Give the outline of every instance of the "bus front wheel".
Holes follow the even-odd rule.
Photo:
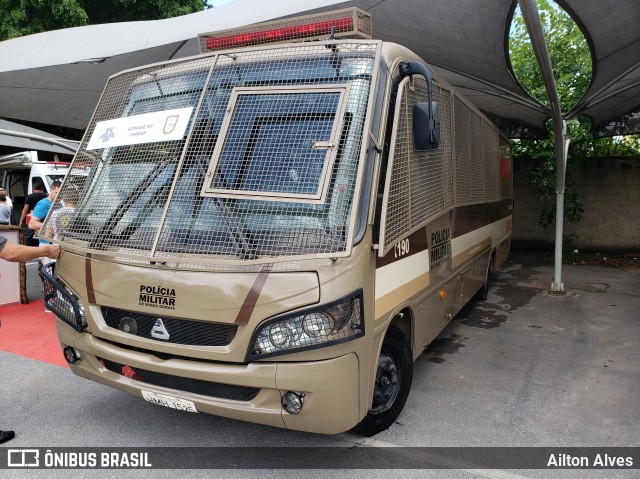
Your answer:
[[[384,339],[378,361],[373,396],[372,407],[363,419],[353,430],[357,434],[370,437],[390,427],[399,415],[405,404],[412,383],[413,365],[409,342],[402,330],[394,326],[390,326]]]

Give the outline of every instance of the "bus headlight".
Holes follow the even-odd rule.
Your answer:
[[[333,329],[334,320],[327,312],[319,311],[305,315],[303,319],[303,331],[310,337],[316,338],[330,334]]]
[[[258,327],[251,341],[251,348],[247,355],[247,361],[304,350],[313,349],[349,341],[362,336],[364,332],[364,324],[362,312],[362,293],[360,290],[335,302],[311,309],[268,320]]]
[[[281,324],[275,324],[269,327],[269,342],[277,348],[280,349],[285,349],[291,344],[293,335],[288,326]]]

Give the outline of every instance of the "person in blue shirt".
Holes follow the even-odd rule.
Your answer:
[[[45,198],[41,199],[36,205],[28,226],[32,230],[39,232],[41,229],[44,221],[56,197],[61,186],[61,181],[55,181],[50,185],[49,195]],[[49,243],[44,240],[40,240],[40,245],[47,244]]]
[[[30,221],[28,227],[37,233],[41,230],[44,221],[56,198],[61,186],[61,182],[56,180],[50,186],[49,195],[45,198],[42,199],[37,203]],[[54,261],[54,260],[46,256],[40,257],[38,272],[43,267]],[[39,246],[49,245],[50,244],[47,240],[39,239]],[[46,307],[44,312],[51,313],[51,311]]]

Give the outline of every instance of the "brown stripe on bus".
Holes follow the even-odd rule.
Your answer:
[[[264,265],[262,269],[256,278],[242,305],[234,322],[236,324],[244,325],[248,324],[250,318],[255,308],[258,299],[273,265],[270,263]]]
[[[513,201],[510,199],[502,199],[504,200],[488,203],[483,203],[458,207],[454,208],[452,226],[452,238],[456,238],[470,232],[509,216],[513,214]]]
[[[87,291],[87,297],[90,304],[96,304],[95,293],[92,277],[91,259],[92,255],[88,252],[85,262],[85,280]]]
[[[409,240],[410,247],[409,252],[401,256],[396,257],[396,256],[393,248],[383,257],[376,256],[376,268],[379,268],[400,260],[411,256],[427,249],[428,247],[426,228],[425,225],[407,237],[405,237],[401,240]]]

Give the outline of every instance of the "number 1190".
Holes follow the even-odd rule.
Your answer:
[[[397,258],[408,254],[409,252],[409,239],[407,238],[402,240],[401,240],[395,245],[394,250],[394,257]]]

